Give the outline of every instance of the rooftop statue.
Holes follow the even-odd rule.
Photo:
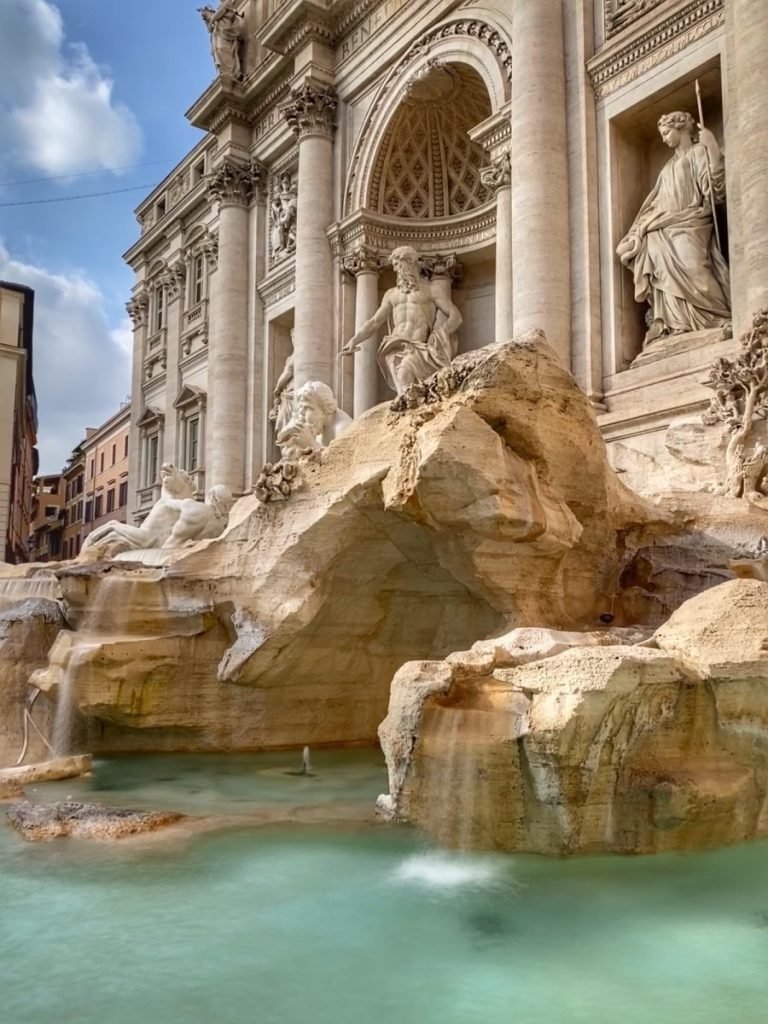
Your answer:
[[[378,350],[378,363],[387,383],[399,396],[409,385],[426,378],[438,370],[449,365],[457,352],[456,332],[462,323],[462,316],[452,301],[441,295],[435,285],[421,277],[417,253],[410,246],[401,246],[392,252],[391,261],[397,277],[396,286],[387,291],[379,308],[373,316],[363,324],[342,350],[342,355],[349,355],[386,323],[391,325]],[[442,313],[445,319],[438,325],[437,314]]]
[[[211,35],[211,48],[214,62],[219,74],[235,79],[242,79],[242,68],[240,55],[241,35],[241,23],[245,16],[238,11],[236,0],[220,0],[218,10],[207,5],[198,9]]]
[[[674,155],[661,170],[656,185],[643,204],[631,228],[616,250],[621,262],[633,272],[636,301],[650,304],[649,329],[645,338],[645,344],[667,335],[724,327],[731,319],[729,270],[717,243],[714,221],[714,203],[725,199],[725,173],[722,153],[713,133],[699,124],[698,142],[693,142],[697,124],[687,112],[672,112],[659,118],[658,127],[664,143],[674,150]]]

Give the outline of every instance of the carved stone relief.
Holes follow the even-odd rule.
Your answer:
[[[660,4],[663,0],[605,0],[605,16],[606,36],[609,37],[619,32]]]
[[[486,188],[494,190],[496,192],[503,188],[509,188],[511,185],[511,162],[510,153],[506,152],[486,167],[482,168],[480,173],[482,182]]]
[[[149,296],[147,291],[144,289],[135,294],[126,304],[126,310],[132,322],[135,330],[146,325],[149,306]]]
[[[272,179],[270,207],[270,219],[271,223],[270,244],[272,259],[276,262],[294,253],[296,245],[297,195],[297,185],[293,176],[287,171]]]

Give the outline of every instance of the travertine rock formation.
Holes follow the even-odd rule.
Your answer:
[[[157,830],[182,821],[185,815],[174,812],[157,812],[130,810],[69,801],[48,805],[23,801],[12,806],[6,813],[6,822],[28,840],[35,841],[55,839],[71,836],[79,838],[106,840],[121,839]]]
[[[650,852],[718,845],[768,833],[768,583],[738,579],[716,586],[685,603],[651,639],[628,645],[626,633],[580,634],[569,638],[526,629],[445,661],[404,665],[394,680],[389,714],[380,731],[390,773],[390,795],[382,806],[419,824],[450,845],[559,854],[596,851]]]
[[[575,628],[592,627],[609,605],[621,571],[652,513],[621,484],[607,463],[604,446],[589,402],[538,333],[459,357],[451,366],[451,381],[426,404],[396,412],[383,405],[361,417],[318,458],[301,462],[301,484],[287,501],[263,504],[256,496],[242,498],[232,510],[227,534],[184,552],[155,552],[156,568],[121,563],[62,567],[59,574],[69,626],[55,643],[47,669],[35,675],[36,684],[56,694],[71,685],[86,721],[90,749],[229,749],[311,743],[372,741],[386,710],[392,674],[408,659],[443,657],[505,627],[532,625]]]

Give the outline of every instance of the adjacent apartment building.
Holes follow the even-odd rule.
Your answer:
[[[32,519],[33,478],[37,470],[38,453],[36,448],[37,412],[33,375],[33,360],[34,291],[28,287],[0,281],[0,544],[0,554],[5,561],[15,563],[27,561]]]
[[[85,441],[82,446],[85,466],[84,505],[82,540],[94,529],[108,521],[126,522],[126,515],[128,500],[128,451],[131,405],[129,400],[99,428],[87,428]]]
[[[34,482],[32,506],[33,518],[31,528],[29,559],[33,562],[57,561],[62,555],[62,537],[64,526],[65,482],[61,473],[37,477]]]

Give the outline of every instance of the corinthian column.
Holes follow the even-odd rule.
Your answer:
[[[566,114],[562,0],[512,0],[512,47],[511,198],[514,215],[512,225],[514,334],[541,327],[565,366],[570,368],[570,278]]]
[[[379,306],[378,283],[382,260],[377,252],[364,245],[359,245],[353,253],[344,259],[344,269],[356,279],[355,304],[355,330],[359,329],[363,324],[374,315]],[[354,353],[354,381],[353,404],[354,417],[357,417],[378,403],[378,383],[377,338],[369,338]]]
[[[243,492],[245,485],[247,410],[248,209],[261,177],[258,168],[245,166],[227,159],[213,173],[208,184],[208,197],[219,204],[218,251],[217,269],[211,280],[208,388],[209,425],[206,453],[206,484],[226,484],[236,495]]]
[[[512,305],[513,283],[512,250],[512,230],[511,169],[509,153],[505,153],[488,167],[481,170],[481,179],[484,185],[496,190],[496,262],[495,291],[495,338],[497,342],[509,340],[513,335],[514,331]]]
[[[735,80],[737,132],[735,136],[738,169],[729,158],[730,150],[726,155],[726,166],[735,169],[740,182],[740,193],[737,211],[740,216],[740,239],[733,239],[734,257],[735,324],[737,332],[747,326],[752,315],[760,308],[768,307],[768,134],[765,127],[768,122],[768,80],[765,73],[765,56],[768,51],[768,4],[745,0],[730,0],[728,12],[732,27],[733,49],[730,72]]]
[[[132,387],[131,394],[132,399],[129,435],[129,452],[128,501],[127,520],[130,524],[132,515],[138,508],[137,494],[140,487],[140,434],[138,423],[144,412],[142,393],[142,387],[144,380],[144,361],[146,345],[149,298],[146,287],[142,286],[125,306],[133,325]]]
[[[333,279],[332,257],[326,232],[333,219],[333,137],[336,93],[327,86],[306,82],[292,90],[291,100],[283,109],[283,115],[299,141],[295,274],[294,371],[296,388],[311,379],[333,385],[332,301]]]

